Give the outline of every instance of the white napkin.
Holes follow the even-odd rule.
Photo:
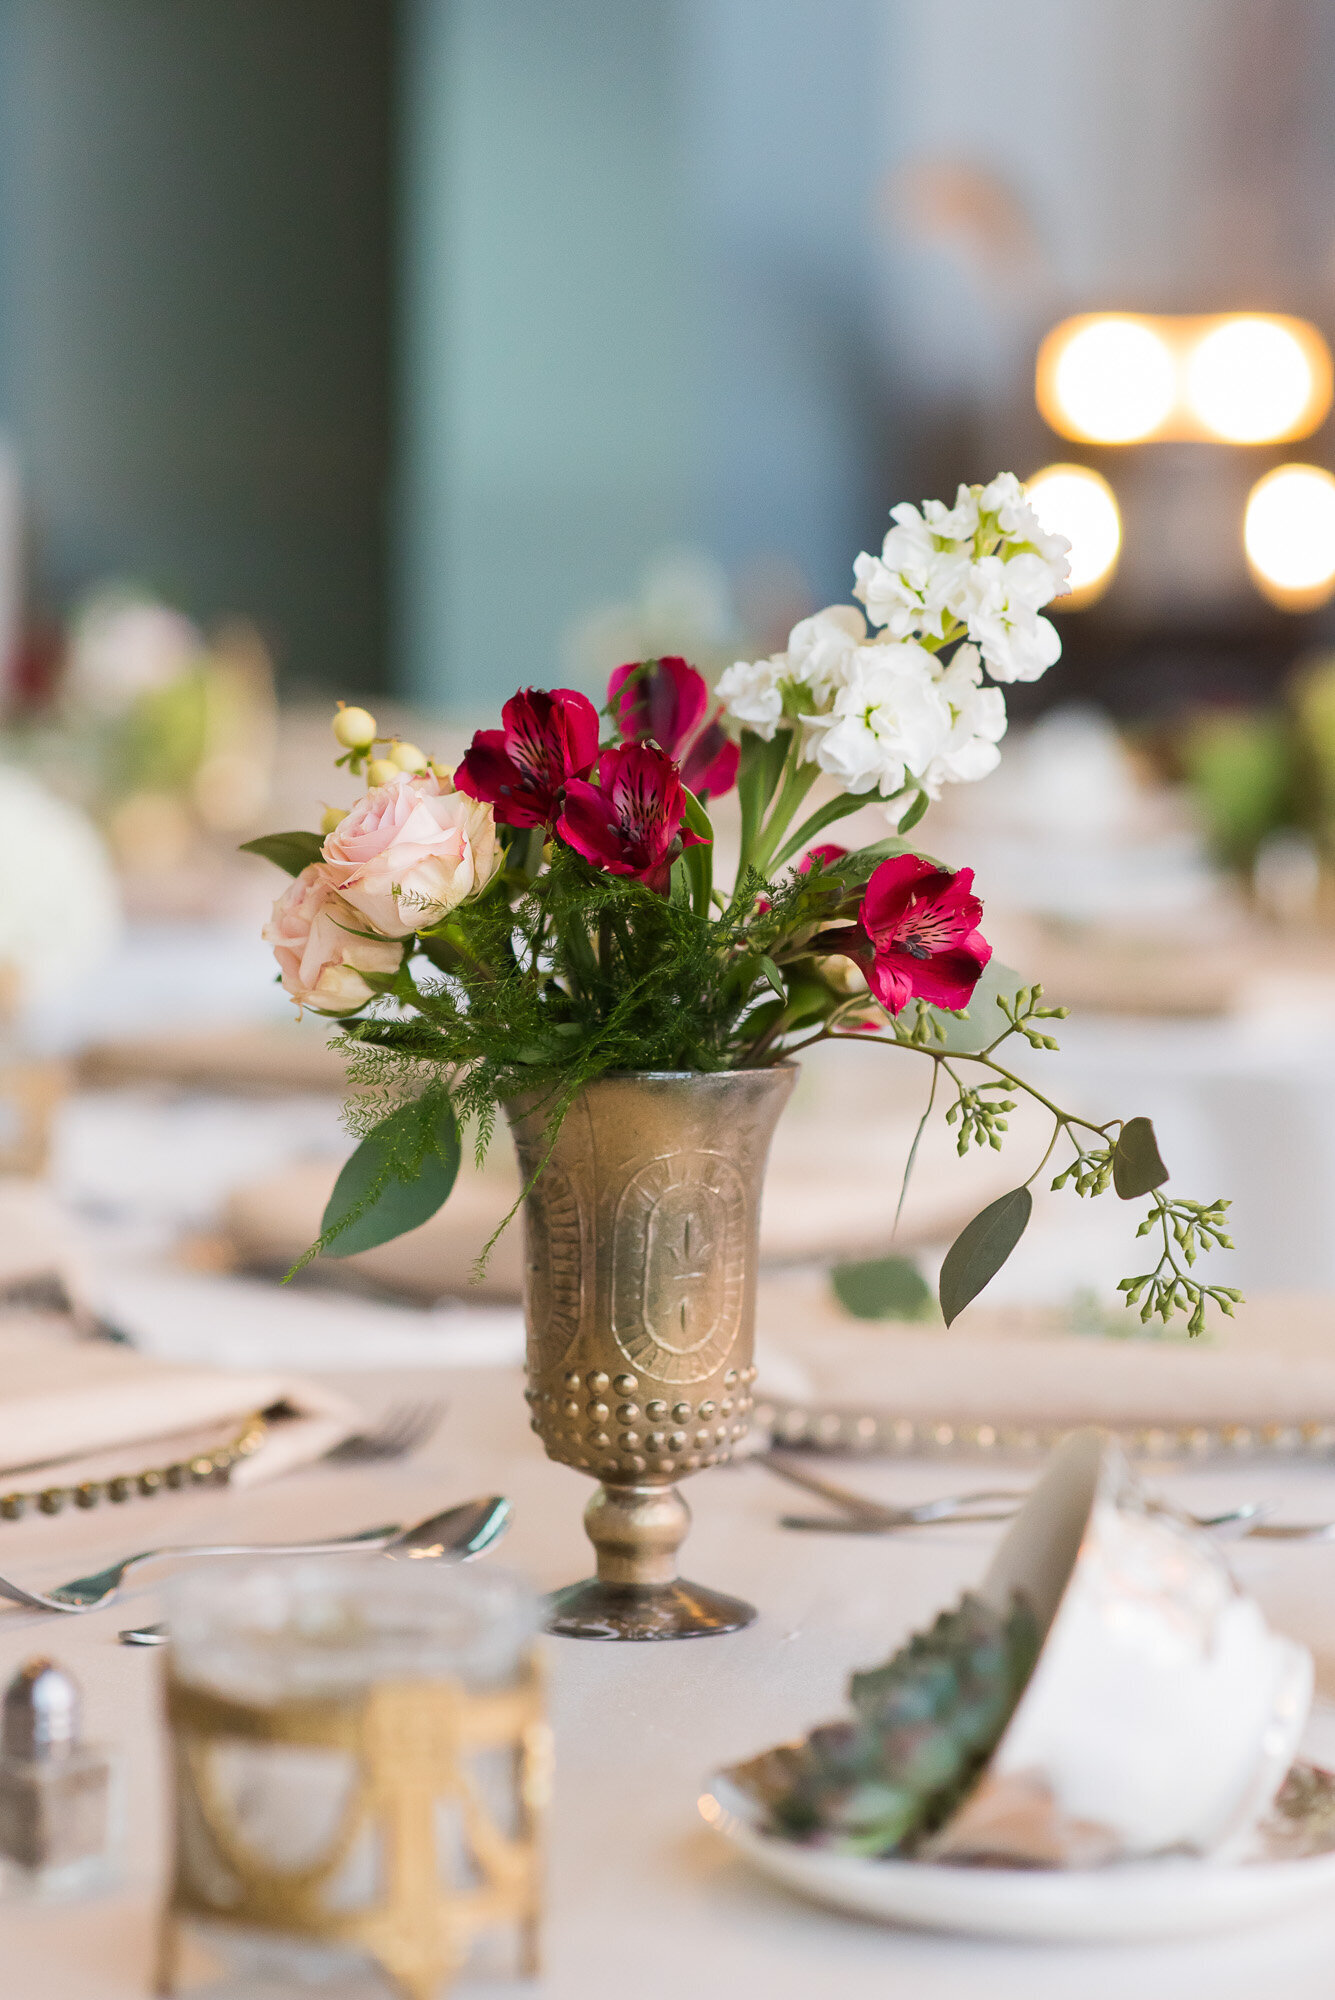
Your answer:
[[[26,1490],[53,1483],[66,1485],[169,1463],[221,1443],[256,1412],[275,1410],[260,1449],[236,1464],[230,1478],[239,1486],[255,1485],[318,1459],[357,1428],[358,1413],[352,1401],[323,1384],[280,1372],[232,1372],[156,1361],[125,1347],[84,1336],[66,1316],[11,1311],[0,1314],[0,1480]]]

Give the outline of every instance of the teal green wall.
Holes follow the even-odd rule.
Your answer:
[[[693,483],[699,459],[695,299],[677,5],[661,0],[407,0],[402,26],[404,348],[400,450],[400,655],[412,693],[469,714],[484,712],[519,683],[552,681],[564,627],[596,603],[624,597],[647,557],[690,534],[697,507]]]

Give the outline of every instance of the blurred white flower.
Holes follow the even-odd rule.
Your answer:
[[[948,708],[952,724],[944,746],[921,773],[923,787],[935,798],[945,782],[973,782],[988,775],[1000,762],[999,742],[1008,727],[1004,697],[998,688],[982,686],[982,664],[976,647],[965,644],[958,649],[938,682],[938,690]]]
[[[73,625],[65,674],[65,687],[68,699],[103,718],[117,717],[141,695],[167,687],[200,662],[207,648],[203,635],[189,619],[155,600],[114,586],[95,594],[80,610]]]
[[[95,986],[101,963],[120,937],[121,925],[120,893],[109,855],[91,821],[73,805],[53,795],[29,772],[7,765],[0,768],[0,848],[12,859],[0,879],[0,988],[14,987],[4,1003],[38,1008]]]
[[[947,747],[953,721],[930,655],[914,642],[865,645],[851,658],[846,682],[835,695],[832,711],[828,718],[812,718],[809,727],[810,752],[819,767],[854,795],[876,791],[887,798],[902,789],[909,777],[920,777]]]

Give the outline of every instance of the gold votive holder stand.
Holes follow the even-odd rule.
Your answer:
[[[542,1828],[550,1776],[550,1749],[532,1593],[503,1573],[352,1557],[318,1565],[277,1562],[184,1579],[171,1609],[173,1637],[166,1687],[175,1823],[172,1877],[162,1919],[155,1992],[182,1994],[192,1948],[219,1956],[227,1970],[333,1986],[371,1965],[402,2000],[439,2000],[462,1972],[536,1976],[542,1903]]]

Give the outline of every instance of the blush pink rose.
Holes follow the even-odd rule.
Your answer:
[[[312,863],[297,876],[276,903],[262,936],[274,949],[284,988],[298,1004],[328,1014],[346,1014],[366,1005],[375,990],[361,974],[393,975],[401,964],[404,946],[400,941],[366,936],[365,920],[336,893],[329,867]]]
[[[323,852],[338,891],[379,933],[399,938],[439,922],[445,914],[485,888],[503,862],[491,806],[455,790],[432,773],[404,774],[367,794],[324,840]]]

